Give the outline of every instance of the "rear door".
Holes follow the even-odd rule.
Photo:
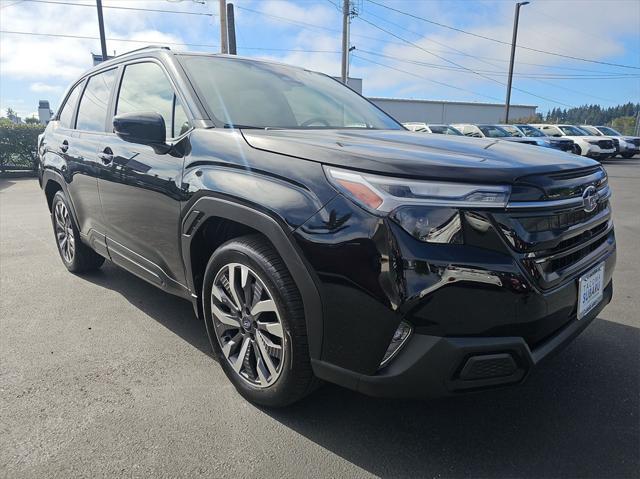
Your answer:
[[[106,255],[105,223],[98,191],[98,177],[101,173],[104,161],[101,157],[101,147],[108,137],[107,128],[107,118],[113,98],[115,83],[118,71],[117,67],[95,74],[87,79],[77,112],[75,124],[77,139],[71,147],[74,164],[78,171],[73,177],[71,188],[80,199],[82,206],[79,213],[83,218],[81,228],[93,248]]]
[[[151,282],[175,293],[182,294],[186,292],[185,274],[179,245],[180,233],[180,203],[184,196],[182,181],[183,155],[175,148],[169,152],[156,151],[151,146],[125,142],[112,133],[98,148],[106,155],[110,155],[110,162],[103,167],[98,186],[107,229],[106,233],[110,257],[118,264]],[[163,116],[167,130],[166,134],[168,142],[185,141],[190,127],[184,108],[168,75],[161,63],[151,60],[138,61],[124,65],[113,109],[115,114],[138,112],[157,112]]]

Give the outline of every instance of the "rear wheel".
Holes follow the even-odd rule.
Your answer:
[[[623,154],[622,152],[622,157],[626,159],[629,159],[633,157],[635,153],[633,152],[624,152]]]
[[[104,263],[104,258],[92,250],[81,241],[79,231],[68,204],[67,200],[62,191],[58,191],[54,196],[52,203],[51,213],[52,221],[56,242],[61,259],[68,270],[75,273],[90,271],[98,268]]]
[[[297,401],[313,389],[315,381],[310,364],[302,301],[294,282],[279,255],[261,236],[251,235],[232,240],[223,245],[212,254],[206,269],[203,288],[203,305],[208,335],[214,351],[225,373],[241,395],[250,401],[267,406],[284,406]]]

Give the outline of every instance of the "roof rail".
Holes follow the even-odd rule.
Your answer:
[[[132,50],[119,55],[114,56],[113,58],[120,58],[120,57],[135,53],[149,49],[160,49],[169,50],[171,49],[167,46],[157,45],[148,45],[143,47]]]

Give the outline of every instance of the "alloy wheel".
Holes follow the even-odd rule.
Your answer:
[[[72,263],[75,255],[75,238],[70,216],[69,211],[65,204],[61,201],[56,203],[54,210],[54,214],[55,232],[59,248],[65,262]]]
[[[236,262],[222,266],[214,278],[211,295],[211,308],[215,334],[224,356],[237,375],[254,387],[265,388],[275,383],[282,371],[285,360],[284,331],[280,314],[272,295],[262,280],[247,266]]]

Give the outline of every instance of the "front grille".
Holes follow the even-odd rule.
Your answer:
[[[537,186],[544,191],[544,197],[540,200],[527,203],[525,198],[510,203],[510,208],[504,213],[494,213],[493,217],[511,248],[515,257],[541,289],[548,289],[568,281],[587,267],[591,257],[604,251],[607,241],[615,242],[613,231],[606,174],[600,167],[580,170],[564,171],[548,174],[525,177],[522,181]],[[589,212],[585,211],[582,202],[582,195],[586,188],[594,185],[600,194],[600,198],[594,211]],[[553,205],[554,201],[567,202]],[[526,202],[518,205],[518,201]]]
[[[550,260],[547,265],[549,271],[554,272],[561,270],[577,262],[599,248],[603,243],[607,241],[607,236],[604,236],[591,243],[579,250],[561,257]]]
[[[630,141],[637,147],[640,147],[640,138],[637,138]]]
[[[586,212],[583,210],[574,210],[560,213],[548,216],[539,216],[515,218],[522,226],[526,231],[534,233],[570,227],[587,221],[608,208],[608,202],[601,202],[593,212]]]
[[[599,140],[597,144],[602,149],[613,149],[614,147],[613,141],[611,140]]]

